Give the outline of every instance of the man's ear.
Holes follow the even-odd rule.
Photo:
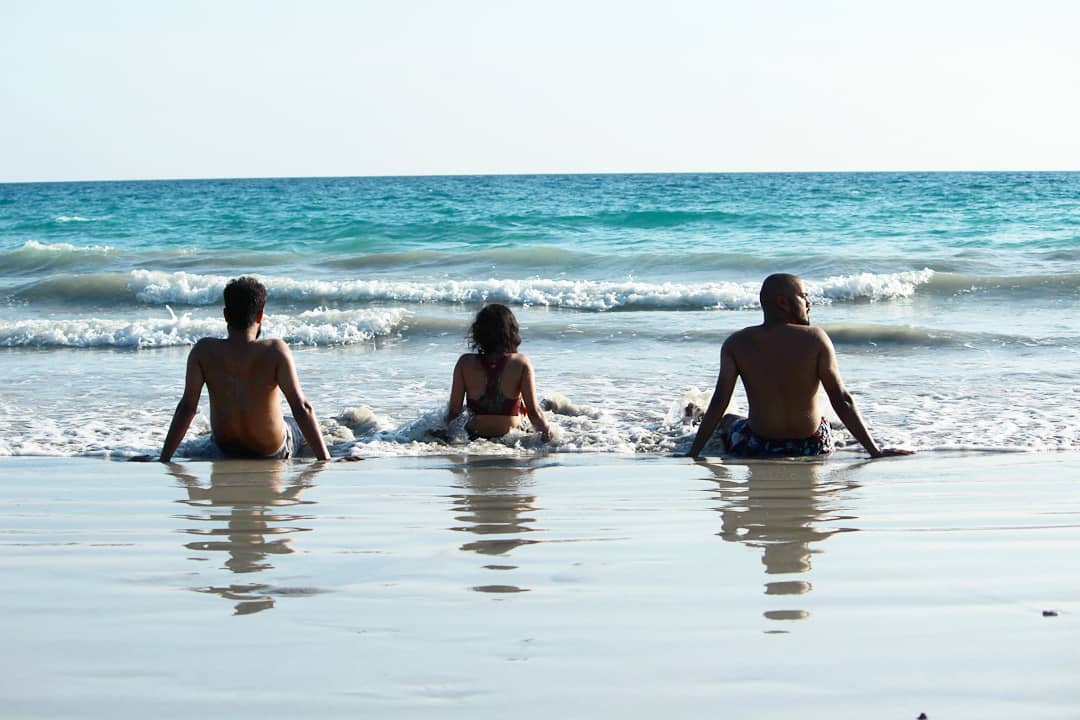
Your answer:
[[[260,310],[257,315],[256,320],[256,324],[262,324],[263,320],[264,312],[264,310]]]
[[[226,321],[227,325],[229,321],[229,313],[228,308],[223,308],[223,316]]]
[[[777,295],[775,298],[775,306],[783,312],[788,314],[791,310],[791,306],[789,298],[785,295]]]

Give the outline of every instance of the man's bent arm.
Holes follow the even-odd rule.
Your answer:
[[[319,460],[329,460],[330,456],[321,433],[317,418],[311,405],[306,399],[302,398],[298,404],[290,403],[291,411],[307,442],[314,452],[315,457]]]
[[[703,417],[689,453],[690,457],[698,457],[713,434],[716,428],[729,404],[738,376],[738,367],[726,340],[721,351],[721,365],[716,385],[709,405]]]
[[[829,337],[822,331],[824,343],[818,362],[818,370],[819,378],[837,415],[844,425],[868,452],[873,459],[887,454],[880,449],[870,434],[851,394],[846,389],[840,376],[835,351]]]
[[[828,393],[831,404],[838,416],[845,426],[867,451],[871,457],[876,458],[884,455],[883,451],[879,448],[866,427],[863,419],[855,404],[854,397],[844,388],[838,393]]]
[[[277,369],[277,381],[290,407],[291,412],[305,439],[318,460],[329,460],[330,456],[325,444],[318,421],[312,406],[303,395],[290,351],[283,341],[278,341],[282,357]]]
[[[188,356],[185,380],[185,386],[182,397],[175,410],[162,450],[159,460],[163,462],[169,462],[183,439],[198,409],[199,400],[205,380],[199,360],[201,353],[197,343]]]

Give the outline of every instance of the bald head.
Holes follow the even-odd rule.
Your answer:
[[[767,321],[795,322],[799,324],[808,324],[809,303],[805,298],[805,292],[801,279],[795,275],[784,273],[777,273],[769,276],[763,281],[759,295],[759,300]],[[801,311],[799,306],[802,301],[806,302],[805,308]]]

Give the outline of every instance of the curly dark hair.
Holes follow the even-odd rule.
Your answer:
[[[518,323],[510,308],[502,304],[493,303],[484,306],[478,313],[470,328],[467,338],[470,348],[482,355],[502,354],[516,352],[521,342]]]
[[[252,326],[265,305],[267,294],[265,287],[254,278],[245,276],[229,281],[224,290],[224,300],[227,324],[231,329],[242,330]]]

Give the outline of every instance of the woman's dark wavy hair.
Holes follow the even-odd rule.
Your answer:
[[[521,342],[518,323],[510,308],[502,304],[493,303],[484,306],[478,313],[470,328],[467,338],[470,348],[482,355],[500,354],[516,352]]]
[[[264,309],[267,293],[265,287],[253,277],[244,276],[233,280],[226,285],[224,292],[224,301],[227,323],[230,328],[241,330],[251,327],[255,323],[259,313]]]

